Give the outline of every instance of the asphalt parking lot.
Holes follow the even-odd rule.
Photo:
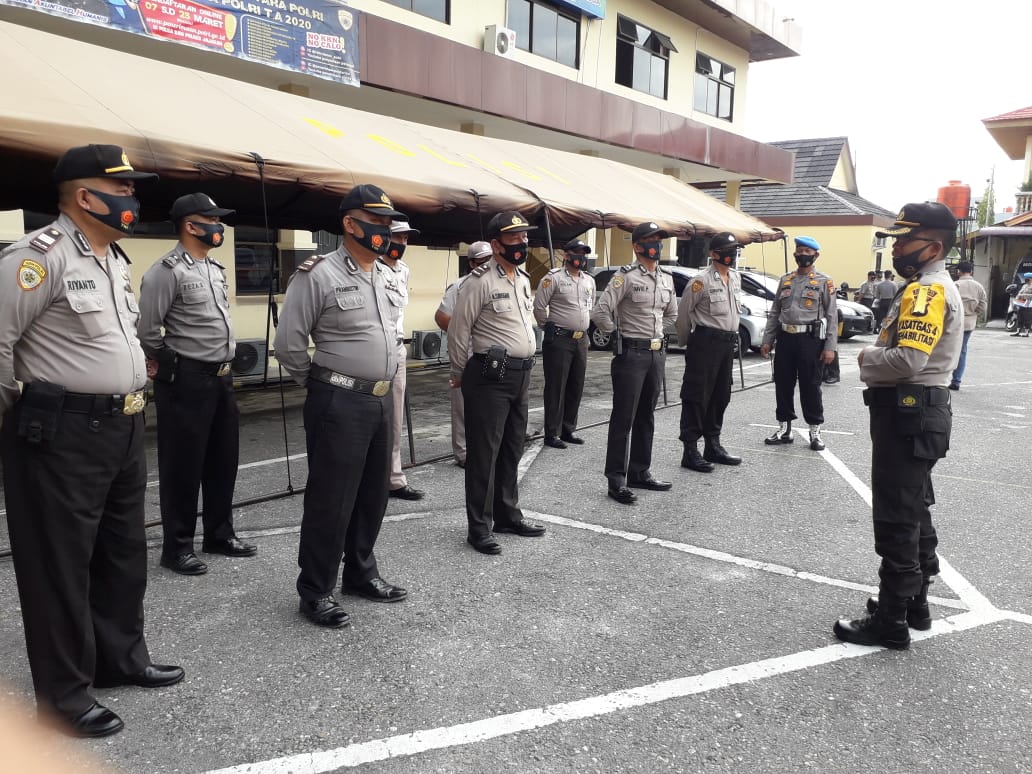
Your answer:
[[[931,590],[935,624],[901,653],[837,643],[830,630],[835,618],[857,615],[877,582],[867,489],[870,449],[854,354],[871,336],[842,343],[842,383],[825,388],[827,451],[811,453],[802,436],[792,446],[766,447],[761,441],[775,423],[769,363],[752,354],[744,358],[725,423],[724,444],[744,465],[703,475],[680,469],[676,404],[683,358],[668,357],[668,402],[658,413],[653,472],[675,485],[668,493],[643,492],[636,507],[608,500],[602,470],[609,404],[608,353],[592,352],[581,425],[586,445],[557,451],[530,441],[522,465],[521,503],[528,517],[549,527],[540,540],[504,535],[502,556],[483,556],[466,546],[461,470],[449,462],[446,371],[430,368],[410,374],[415,460],[409,483],[428,492],[421,502],[391,501],[377,550],[383,576],[409,589],[409,600],[389,606],[341,596],[354,624],[345,630],[319,630],[299,617],[294,589],[301,498],[277,495],[303,487],[306,468],[297,389],[273,394],[240,393],[245,412],[238,491],[237,530],[261,546],[254,559],[208,558],[210,573],[188,579],[159,568],[153,541],[146,612],[149,647],[156,662],[183,664],[188,679],[171,688],[99,690],[96,697],[122,715],[127,729],[112,738],[55,745],[52,754],[71,763],[91,757],[114,771],[281,774],[360,770],[370,772],[1032,772],[1032,654],[1032,603],[1029,596],[1028,437],[1032,424],[1032,343],[986,328],[972,337],[967,377],[954,399],[953,447],[934,475],[944,571]],[[12,563],[2,558],[0,572],[0,695],[31,705],[31,692]],[[532,393],[531,430],[540,429],[540,366]],[[157,517],[156,473],[152,472],[147,516]]]

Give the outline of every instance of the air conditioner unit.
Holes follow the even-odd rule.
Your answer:
[[[265,339],[251,339],[237,342],[235,355],[232,365],[232,376],[237,380],[244,382],[252,382],[264,380],[267,360],[267,347]]]
[[[503,57],[513,58],[516,47],[516,31],[497,25],[486,26],[483,44],[483,51]]]
[[[413,360],[446,360],[448,356],[447,351],[447,334],[438,330],[418,330],[413,332],[411,347],[411,355]]]

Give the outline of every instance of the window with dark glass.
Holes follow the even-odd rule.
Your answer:
[[[617,83],[662,99],[667,99],[668,71],[670,51],[677,51],[670,38],[663,34],[642,25],[626,17],[617,15],[616,79]]]
[[[700,52],[696,54],[696,65],[694,103],[694,110],[729,121],[733,120],[733,106],[735,79],[735,68],[721,62]]]
[[[580,16],[571,14],[541,0],[509,0],[506,26],[516,32],[516,46],[521,49],[576,69],[579,64],[579,38]]]
[[[450,22],[450,15],[449,0],[385,0],[389,3],[446,23]]]

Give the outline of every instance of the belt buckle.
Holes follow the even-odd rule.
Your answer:
[[[228,376],[231,372],[232,364],[231,362],[221,363],[216,373],[216,376],[221,377]]]
[[[123,401],[122,412],[125,415],[134,415],[143,411],[146,401],[142,391],[138,391],[132,393],[126,394]]]
[[[574,340],[578,340],[582,338],[584,336],[584,332],[582,331],[574,331],[571,335]]]
[[[662,339],[650,339],[649,350],[652,351],[657,351],[661,349],[662,343]]]
[[[800,332],[799,330],[800,326],[793,324],[785,324],[784,327],[786,332],[794,334]]]
[[[388,394],[391,387],[391,382],[387,380],[381,380],[375,382],[372,390],[372,394],[377,397],[382,397]]]

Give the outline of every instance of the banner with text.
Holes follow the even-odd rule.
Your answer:
[[[358,30],[359,13],[338,0],[182,0],[0,0],[0,4],[31,9],[53,15],[135,33],[147,37],[181,43],[354,86],[360,86]]]

